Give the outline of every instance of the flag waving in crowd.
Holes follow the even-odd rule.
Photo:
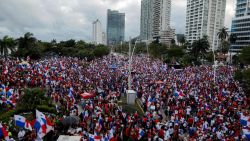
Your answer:
[[[31,131],[32,131],[32,129],[31,125],[25,117],[18,115],[14,115],[15,125],[22,128],[27,129]]]
[[[4,128],[0,122],[0,136],[3,136],[6,141],[9,141],[9,138],[8,133],[5,128],[5,126]]]

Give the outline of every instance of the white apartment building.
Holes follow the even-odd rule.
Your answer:
[[[103,33],[102,26],[101,22],[97,19],[97,20],[93,22],[93,43],[96,44],[102,44],[106,42],[103,42]]]
[[[175,39],[175,31],[173,28],[172,30],[170,26],[171,10],[171,0],[161,0],[161,4],[160,9],[161,7],[160,14],[160,29],[159,34],[160,38],[160,42],[168,46],[169,48],[171,44],[171,40],[174,39]]]
[[[186,30],[185,35],[188,42],[192,43],[192,42],[201,38],[205,35],[207,35],[209,40],[211,50],[214,48],[216,51],[218,48],[220,43],[217,34],[220,29],[224,27],[225,12],[226,6],[226,0],[187,0],[186,24]]]
[[[140,38],[145,41],[152,41],[154,37],[155,38],[159,37],[161,43],[169,45],[171,40],[174,39],[174,32],[175,30],[170,28],[171,7],[171,0],[142,0],[141,3],[141,23],[140,34]]]

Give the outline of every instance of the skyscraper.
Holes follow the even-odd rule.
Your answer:
[[[153,13],[152,15],[153,7],[153,0],[142,0],[141,3],[141,14],[140,31],[140,38],[143,40],[148,40],[152,38],[152,33],[153,29],[152,31],[153,23]]]
[[[161,1],[160,10],[161,8],[160,13],[160,30],[159,32],[160,42],[164,44],[169,46],[170,48],[171,44],[171,40],[175,38],[175,30],[170,27],[171,8],[171,0],[163,0]]]
[[[232,44],[231,49],[233,51],[237,51],[245,47],[250,45],[250,0],[237,0],[235,17],[234,17],[232,21],[231,34],[235,34],[237,35],[237,39],[235,43]]]
[[[102,26],[100,21],[97,19],[97,20],[93,22],[93,43],[96,44],[103,44]]]
[[[209,49],[218,49],[219,44],[219,40],[217,34],[218,33],[220,29],[224,27],[225,12],[226,4],[226,0],[187,0],[186,24],[186,30],[185,35],[187,40],[191,43],[196,40],[203,37],[205,35],[209,36],[208,37],[211,48]]]
[[[171,5],[171,0],[142,0],[141,3],[141,21],[140,34],[140,38],[143,40],[151,40],[154,38],[160,38],[160,41],[161,43],[169,45],[170,41],[170,40],[174,38],[174,30],[170,28]]]
[[[109,45],[118,44],[124,41],[125,27],[125,13],[119,13],[119,11],[113,11],[109,9],[108,8],[107,15],[107,44]]]

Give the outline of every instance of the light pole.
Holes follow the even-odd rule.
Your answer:
[[[214,84],[216,81],[216,70],[217,64],[218,62],[214,59],[216,59],[215,56],[215,50],[213,45],[213,51],[214,63],[213,67],[214,75]]]
[[[131,75],[132,61],[134,52],[136,47],[136,42],[137,44],[138,38],[135,42],[135,44],[133,48],[133,50],[131,53],[131,39],[130,37],[129,44],[129,61],[128,72],[129,70],[128,79],[128,90],[131,90]]]

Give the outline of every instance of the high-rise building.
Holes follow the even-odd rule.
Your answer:
[[[161,43],[165,44],[170,45],[170,41],[174,38],[174,34],[175,30],[170,28],[171,5],[171,0],[142,0],[141,5],[141,19],[140,38],[143,40],[152,41],[154,37],[155,38],[159,38]]]
[[[107,44],[110,45],[119,44],[124,41],[125,31],[125,13],[119,13],[119,11],[113,11],[109,9],[108,8],[107,15]]]
[[[141,3],[141,14],[140,31],[140,39],[144,40],[148,40],[152,38],[152,32],[153,34],[152,29],[153,21],[153,13],[152,15],[153,7],[153,0],[142,0]]]
[[[236,42],[232,44],[231,49],[229,50],[234,51],[238,51],[242,49],[242,48],[250,45],[250,0],[237,0],[235,17],[234,17],[232,21],[231,34],[236,34],[237,38]]]
[[[201,38],[205,35],[209,36],[208,37],[211,48],[209,49],[218,49],[219,43],[220,43],[217,34],[218,33],[220,29],[224,27],[225,12],[226,4],[226,0],[187,0],[186,24],[186,30],[185,35],[188,42],[192,43],[192,42]]]
[[[160,17],[161,19],[161,3],[162,5],[161,1],[163,0],[153,0],[153,23],[152,21],[153,25],[151,26],[153,26],[152,30],[153,38],[158,37],[159,37],[160,25],[161,25],[160,21],[161,23]]]
[[[93,22],[93,43],[96,44],[103,44],[103,38],[102,31],[103,33],[102,29],[102,25],[101,22],[97,19],[97,20]]]
[[[160,42],[168,46],[169,47],[171,46],[171,42],[174,38],[175,40],[175,30],[170,27],[171,8],[171,0],[163,0],[161,1],[160,10],[161,8],[160,13],[160,30],[159,32]]]

